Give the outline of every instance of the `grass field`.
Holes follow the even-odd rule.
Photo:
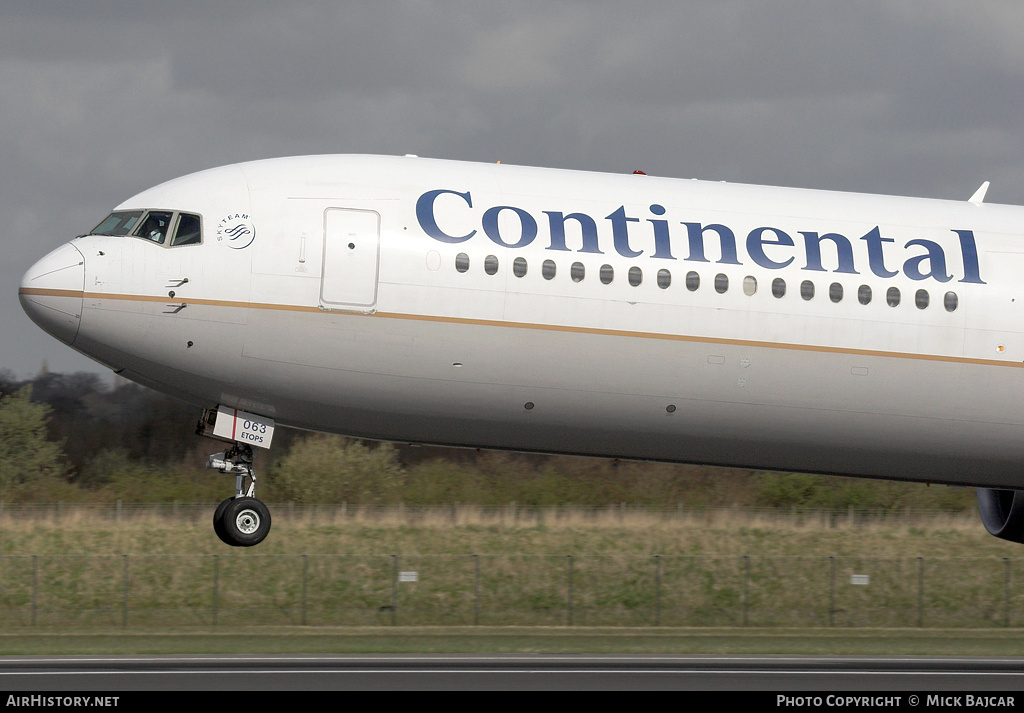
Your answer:
[[[205,512],[108,516],[64,510],[59,515],[4,512],[0,528],[0,654],[111,653],[493,652],[772,653],[1024,655],[1024,549],[988,536],[975,517],[967,515],[759,512],[733,510],[663,511],[629,509],[522,511],[450,507],[426,510],[327,510],[293,513],[278,507],[269,540],[253,550],[228,549],[214,537]],[[851,574],[870,576],[870,586],[853,586]],[[400,572],[416,571],[417,581],[399,580]]]
[[[275,521],[269,538],[246,554],[487,554],[744,555],[871,555],[885,557],[1015,557],[1024,555],[1023,547],[988,536],[975,513],[877,513],[724,508],[668,509],[612,507],[602,508],[483,509],[471,506],[447,506],[430,508],[316,507],[291,511],[286,506],[270,506]],[[149,510],[98,513],[88,508],[71,507],[22,510],[0,509],[0,555],[145,554],[212,554],[243,551],[226,548],[213,533],[210,521],[215,504]]]

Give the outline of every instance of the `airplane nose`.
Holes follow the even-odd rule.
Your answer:
[[[42,329],[66,344],[72,345],[78,333],[82,311],[85,277],[84,256],[74,245],[67,243],[51,252],[33,265],[23,276],[19,290],[19,299],[26,314]]]

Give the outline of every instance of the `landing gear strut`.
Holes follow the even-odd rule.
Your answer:
[[[254,497],[256,478],[252,465],[255,456],[250,445],[236,442],[230,449],[210,456],[206,467],[236,476],[235,495],[221,502],[214,514],[213,521],[214,529],[219,538],[228,545],[247,547],[260,543],[269,533],[271,522],[269,510],[264,503]]]

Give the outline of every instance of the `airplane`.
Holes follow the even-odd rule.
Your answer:
[[[1024,543],[1024,404],[1024,208],[984,203],[987,182],[965,202],[665,178],[635,173],[613,174],[396,156],[324,155],[261,160],[215,168],[162,183],[121,203],[95,229],[60,246],[27,270],[18,289],[22,307],[43,330],[126,378],[204,408],[197,432],[228,444],[206,464],[235,478],[235,493],[216,508],[213,529],[229,546],[254,546],[266,537],[272,518],[255,493],[254,455],[271,444],[276,424],[367,439],[844,475],[976,487],[982,523],[995,536]]]

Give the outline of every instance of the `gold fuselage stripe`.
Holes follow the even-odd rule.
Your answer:
[[[21,287],[18,294],[59,297],[209,306],[248,309],[347,315],[352,316],[503,328],[523,329],[567,333],[722,345],[850,355],[1017,368],[1024,368],[1024,362],[929,354],[835,347],[816,345],[697,336],[536,323],[383,312],[362,313],[308,306],[205,299],[177,299],[161,296],[115,294]]]

